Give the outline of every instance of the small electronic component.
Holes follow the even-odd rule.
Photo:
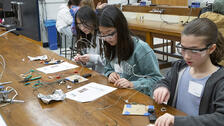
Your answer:
[[[87,78],[92,76],[92,75],[88,73],[88,74],[81,75],[83,76],[81,77]]]
[[[166,108],[164,107],[162,107],[161,110],[161,112],[166,112]]]
[[[44,64],[48,64],[49,65],[54,64],[58,64],[63,62],[63,60],[58,60],[52,59],[48,61],[44,61]]]
[[[64,79],[70,81],[75,84],[83,82],[88,80],[88,79],[82,76],[75,74],[74,75],[67,77]]]
[[[74,79],[73,83],[78,83],[80,81],[78,79]]]
[[[154,108],[149,108],[148,111],[149,114],[150,112],[149,117],[150,123],[154,123],[156,120],[157,119],[156,116]]]

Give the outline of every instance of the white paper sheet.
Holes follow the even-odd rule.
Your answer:
[[[52,65],[47,66],[39,68],[37,68],[37,70],[45,73],[45,74],[54,73],[70,69],[76,68],[79,66],[72,64],[71,64],[67,62],[63,62],[63,63]]]
[[[89,102],[101,97],[117,89],[118,88],[115,88],[108,86],[92,82],[83,86],[73,90],[67,93],[66,94],[66,98],[80,102]]]
[[[30,61],[41,60],[47,60],[48,59],[47,55],[42,55],[44,56],[38,56],[34,57],[28,56],[28,57]]]
[[[0,113],[0,126],[7,126],[3,118],[2,117]]]

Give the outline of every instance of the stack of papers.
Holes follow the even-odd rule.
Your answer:
[[[77,101],[78,102],[89,102],[97,99],[117,89],[118,88],[115,88],[108,86],[92,82],[83,86],[73,90],[67,93],[66,94],[66,98]]]

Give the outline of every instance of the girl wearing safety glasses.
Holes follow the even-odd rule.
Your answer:
[[[162,77],[160,73],[157,59],[152,49],[148,45],[148,44],[137,38],[131,36],[128,27],[127,21],[122,12],[117,8],[113,6],[106,6],[99,14],[99,31],[98,35],[104,42],[104,48],[103,48],[106,59],[105,74],[108,78],[109,82],[114,83],[114,86],[121,88],[134,88],[148,95],[152,95],[152,88],[157,81]]]
[[[91,68],[96,71],[100,73],[103,73],[104,71],[104,61],[103,54],[101,55],[100,51],[100,47],[101,45],[99,40],[96,35],[97,33],[98,24],[97,21],[97,17],[94,10],[88,6],[83,6],[85,7],[81,7],[76,14],[75,19],[76,20],[75,23],[77,34],[77,40],[75,44],[77,50],[77,54],[74,58],[75,61],[84,65],[87,67]]]
[[[182,33],[181,38],[181,42],[176,46],[178,52],[182,55],[184,60],[177,61],[167,75],[166,78],[159,81],[154,91],[153,95],[156,102],[160,104],[164,102],[168,102],[168,104],[188,114],[188,116],[182,117],[174,116],[170,114],[165,114],[157,119],[154,126],[170,126],[174,125],[179,126],[219,126],[223,125],[224,119],[224,71],[223,67],[217,64],[223,59],[224,51],[224,40],[220,32],[218,32],[217,27],[212,21],[206,18],[199,18],[192,21],[186,25]]]

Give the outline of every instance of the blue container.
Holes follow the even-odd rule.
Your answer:
[[[145,1],[141,1],[140,4],[140,6],[146,6],[146,2]]]
[[[200,8],[200,2],[192,2],[191,7],[194,8]]]
[[[57,35],[56,24],[56,20],[46,20],[45,23],[45,27],[47,28],[48,34],[48,43],[50,50],[57,50],[58,48],[57,43],[58,45],[57,40]]]

